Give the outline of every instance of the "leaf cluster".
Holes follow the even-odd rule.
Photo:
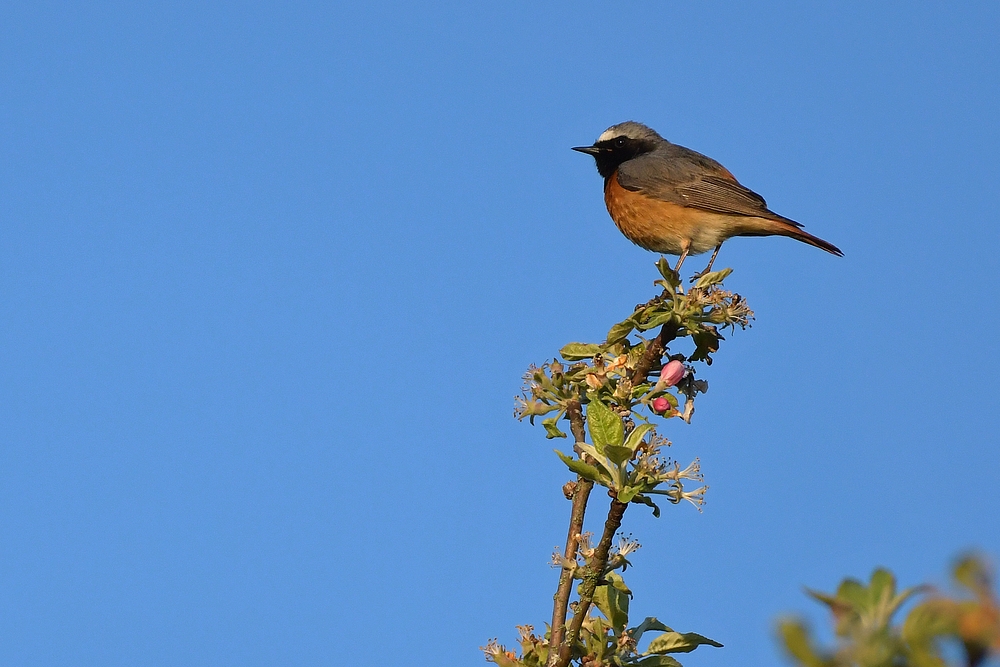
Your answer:
[[[628,335],[634,331],[642,332],[664,325],[676,327],[679,337],[690,337],[695,344],[695,351],[690,357],[690,361],[704,361],[710,365],[712,360],[710,355],[718,350],[720,341],[725,339],[719,332],[719,327],[732,329],[738,326],[746,328],[754,316],[742,297],[721,288],[722,283],[733,271],[729,268],[699,276],[689,292],[684,291],[679,275],[673,271],[663,257],[656,264],[662,278],[653,283],[663,288],[663,293],[645,304],[638,306],[629,317],[613,326],[608,334],[606,345],[612,345],[626,339]]]
[[[948,667],[948,645],[960,645],[966,667],[976,667],[990,655],[1000,655],[1000,607],[993,592],[990,573],[983,561],[972,555],[959,560],[952,573],[960,595],[950,597],[924,586],[896,592],[896,581],[891,572],[881,569],[875,571],[867,585],[852,579],[845,579],[833,595],[810,591],[810,595],[830,609],[838,644],[831,648],[819,647],[806,625],[798,619],[786,619],[779,623],[779,634],[787,652],[795,664],[804,667]],[[906,601],[920,594],[926,596],[910,610],[901,624],[894,624],[892,619]]]
[[[629,627],[629,606],[632,594],[621,576],[614,572],[606,574],[605,582],[597,588],[594,598],[594,607],[583,625],[580,637],[573,649],[573,657],[583,667],[611,666],[622,667],[681,667],[681,663],[670,654],[688,653],[703,645],[721,647],[720,643],[696,633],[680,633],[665,625],[654,617],[647,617],[634,627]],[[520,655],[493,640],[483,649],[488,660],[504,667],[542,667],[548,663],[549,655],[548,632],[542,637],[534,635],[532,626],[520,626]],[[644,649],[639,650],[639,643],[652,637]]]
[[[623,503],[639,503],[652,507],[655,517],[660,515],[659,507],[650,499],[650,494],[662,495],[675,504],[686,499],[700,509],[707,486],[689,492],[684,490],[683,480],[704,481],[697,460],[682,471],[677,463],[664,460],[660,454],[661,447],[670,443],[657,435],[654,426],[648,423],[634,426],[626,436],[624,419],[599,400],[589,405],[586,417],[593,444],[577,442],[576,447],[584,456],[575,458],[558,450],[556,452],[570,470],[584,478],[608,488],[610,495]],[[667,489],[657,488],[666,483]]]
[[[659,417],[680,417],[689,422],[693,412],[695,395],[708,391],[707,382],[695,379],[695,362],[710,363],[723,338],[719,328],[747,327],[754,316],[743,298],[722,288],[721,281],[731,273],[731,268],[703,275],[689,291],[685,292],[676,273],[661,259],[657,266],[662,278],[654,283],[662,288],[662,293],[636,308],[630,316],[612,327],[604,343],[569,343],[560,350],[560,358],[539,367],[532,366],[525,375],[522,395],[515,399],[515,415],[518,419],[544,417],[542,423],[548,438],[567,437],[557,423],[566,416],[569,403],[573,400],[585,405],[595,400],[618,406],[626,415],[641,407],[650,415],[658,415],[651,407],[653,399],[664,397],[671,408]],[[694,350],[688,355],[676,353],[643,368],[642,362],[653,341],[638,335],[658,327],[670,334],[670,340],[690,338]],[[686,377],[672,389],[649,378],[661,370],[664,362],[673,359],[688,363]],[[636,418],[648,422],[647,416],[637,412]],[[683,410],[679,408],[682,397],[685,401]]]

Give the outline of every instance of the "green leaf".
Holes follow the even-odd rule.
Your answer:
[[[618,491],[617,500],[622,503],[629,503],[641,491],[641,487],[628,486]]]
[[[695,283],[694,288],[703,288],[720,283],[733,272],[731,268],[726,268],[719,271],[711,272],[700,277]]]
[[[542,420],[542,424],[545,429],[547,439],[558,438],[565,438],[568,436],[557,427],[558,416]]]
[[[827,662],[815,652],[807,630],[801,622],[794,620],[786,620],[779,623],[779,633],[787,651],[798,663],[807,667],[822,667]]]
[[[869,592],[865,586],[855,579],[848,578],[842,581],[836,593],[836,597],[839,601],[849,603],[859,610],[868,609],[870,604],[870,599]]]
[[[894,575],[889,571],[883,568],[879,568],[872,572],[869,587],[872,602],[877,603],[880,599],[891,600],[895,595],[896,582]]]
[[[620,466],[616,465],[601,452],[591,445],[583,442],[577,442],[576,445],[583,453],[594,459],[604,472],[599,472],[603,476],[598,482],[605,485],[610,489],[618,490],[623,486],[624,474],[624,469]]]
[[[636,325],[640,331],[645,331],[656,327],[667,322],[676,317],[674,313],[670,311],[662,311],[655,314],[647,320]]]
[[[632,454],[632,450],[624,446],[609,445],[605,447],[605,455],[614,463],[619,466],[628,461]]]
[[[593,602],[611,623],[616,635],[621,633],[627,625],[628,621],[629,595],[609,585],[600,585],[595,591]]]
[[[605,575],[605,579],[611,586],[620,591],[627,594],[631,599],[632,593],[625,583],[623,577],[619,574],[614,572],[610,572]]]
[[[655,428],[649,424],[642,424],[635,427],[629,434],[625,441],[624,446],[632,452],[634,452],[641,442],[647,433]]]
[[[636,386],[632,388],[631,396],[633,399],[637,399],[641,397],[647,393],[650,389],[652,385],[647,382]]]
[[[631,502],[637,504],[642,504],[651,507],[654,518],[659,518],[661,512],[659,506],[654,503],[651,498],[642,494],[638,494],[631,499]]]
[[[625,339],[631,332],[635,326],[629,319],[614,325],[610,330],[607,337],[607,345],[615,344]]]
[[[564,346],[559,353],[562,358],[571,361],[575,360],[588,359],[593,357],[601,352],[601,346],[597,344],[572,342]]]
[[[953,568],[953,579],[961,586],[976,594],[981,595],[987,594],[991,587],[989,570],[982,560],[976,556],[969,554],[960,558]]]
[[[681,663],[672,657],[664,655],[654,655],[642,659],[637,662],[629,664],[639,667],[682,667]]]
[[[681,282],[678,275],[670,266],[669,262],[662,256],[656,263],[656,267],[663,278],[671,287],[676,288]]]
[[[496,664],[500,667],[520,667],[521,663],[518,661],[513,660],[509,658],[503,654],[497,654],[492,656]]]
[[[638,641],[645,632],[653,630],[654,631],[670,632],[673,630],[654,617],[646,617],[643,622],[634,628],[629,630],[629,634],[634,640]]]
[[[589,404],[587,410],[587,423],[590,430],[594,446],[598,451],[603,453],[605,445],[621,446],[624,441],[624,430],[621,418],[608,407],[598,400],[592,400]]]
[[[559,450],[554,450],[560,458],[568,467],[571,471],[591,481],[597,482],[601,482],[601,476],[600,472],[597,468],[571,456],[566,454]]]
[[[698,646],[707,645],[722,648],[722,644],[696,633],[681,633],[670,631],[662,634],[651,641],[644,654],[686,653],[695,650]]]

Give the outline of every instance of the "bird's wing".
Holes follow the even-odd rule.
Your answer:
[[[661,200],[723,214],[778,219],[793,222],[769,210],[763,197],[742,185],[721,164],[707,157],[674,144],[669,153],[653,152],[625,162],[618,169],[618,180],[622,187]]]

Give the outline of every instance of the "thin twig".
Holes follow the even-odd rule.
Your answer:
[[[587,505],[594,483],[578,475],[573,495],[571,515],[563,562],[575,561]],[[557,591],[555,595],[550,635],[550,665],[558,655],[558,648],[563,638],[567,610],[573,582],[573,570],[562,567]],[[582,410],[580,402],[575,400],[568,402],[567,412],[573,436],[577,442],[585,442],[586,435]]]
[[[554,663],[550,662],[554,667],[567,667],[572,657],[572,649],[578,638],[582,625],[588,614],[597,586],[602,579],[608,562],[611,543],[620,526],[628,504],[612,499],[603,534],[592,556],[580,589],[580,597],[565,639],[560,646],[558,658]]]
[[[552,667],[566,667],[571,657],[571,650],[577,639],[583,622],[587,615],[599,580],[607,563],[611,542],[620,525],[627,505],[613,499],[603,535],[595,551],[581,590],[581,598],[571,624],[569,637],[565,637],[566,616],[573,583],[573,571],[563,566],[554,600],[554,604],[549,643],[550,649],[548,664]],[[594,483],[578,475],[573,497],[570,522],[564,555],[564,562],[575,561],[579,544],[579,537],[582,532],[586,508]],[[649,344],[637,363],[631,378],[633,386],[641,384],[655,365],[659,364],[669,342],[676,338],[680,326],[674,322],[668,322],[662,326],[660,332]],[[580,401],[572,400],[567,405],[567,416],[576,442],[586,442],[585,422]],[[578,456],[583,452],[575,446]]]

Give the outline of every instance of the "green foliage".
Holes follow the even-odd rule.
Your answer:
[[[652,400],[661,396],[667,399],[672,408],[663,418],[679,417],[690,422],[696,394],[707,392],[707,382],[695,379],[695,361],[710,364],[723,339],[720,328],[748,327],[753,315],[742,297],[723,289],[721,281],[732,272],[729,268],[700,277],[694,286],[686,293],[677,277],[662,260],[657,266],[664,279],[654,282],[664,290],[651,300],[636,307],[630,316],[612,327],[604,344],[571,342],[560,349],[560,357],[539,367],[531,366],[525,375],[523,394],[516,399],[515,416],[519,419],[528,418],[533,425],[535,416],[555,415],[543,421],[547,438],[566,437],[556,424],[566,418],[568,404],[574,400],[586,405],[592,401],[615,406],[618,412],[645,421],[655,415],[650,406]],[[658,359],[642,373],[637,370],[652,341],[636,335],[660,327],[668,331],[671,339],[690,339],[692,352],[687,356],[678,352],[668,355],[670,359],[690,362],[685,379],[674,388],[663,387],[649,377],[659,373],[664,360]]]
[[[834,595],[807,591],[831,611],[837,643],[832,649],[818,646],[804,623],[793,618],[779,622],[779,634],[787,653],[795,664],[810,667],[949,667],[946,648],[949,643],[962,646],[966,667],[977,667],[989,654],[1000,655],[1000,612],[987,568],[981,560],[970,556],[959,561],[952,573],[961,595],[956,598],[948,597],[927,587],[910,588],[897,593],[895,579],[891,572],[881,569],[875,571],[867,585],[853,579],[844,579]],[[901,625],[893,624],[893,617],[907,601],[921,594],[926,597],[911,609]]]
[[[687,490],[685,482],[703,482],[698,459],[684,468],[660,452],[671,443],[657,433],[656,424],[675,418],[691,422],[696,395],[707,392],[707,381],[696,378],[696,363],[710,364],[723,339],[720,329],[747,328],[753,315],[743,299],[722,287],[730,268],[700,276],[686,292],[679,277],[662,258],[657,264],[660,293],[611,327],[604,343],[573,342],[564,346],[555,360],[527,369],[522,394],[516,400],[515,415],[519,420],[541,417],[546,439],[565,438],[567,429],[574,434],[573,453],[555,452],[577,479],[564,489],[580,516],[576,529],[572,521],[566,555],[557,553],[553,563],[561,568],[560,590],[555,597],[556,635],[551,628],[539,637],[532,626],[520,626],[520,651],[510,651],[494,639],[483,649],[488,660],[504,667],[564,667],[572,662],[583,667],[615,666],[681,667],[672,654],[687,653],[701,646],[722,646],[701,634],[676,632],[652,616],[629,628],[629,607],[632,595],[621,575],[631,564],[626,557],[640,545],[627,538],[610,545],[628,503],[650,506],[657,517],[661,513],[653,497],[677,504],[686,499],[701,510],[707,486]],[[600,543],[592,547],[590,534],[582,532],[583,507],[576,509],[577,493],[592,483],[606,488],[613,501]],[[659,381],[660,370],[671,359],[686,364],[682,380]],[[575,603],[569,604],[572,582],[577,582]],[[570,421],[571,429],[559,428],[563,420]],[[566,612],[573,611],[572,623],[565,622]],[[642,335],[657,330],[653,338]],[[673,347],[689,349],[687,355]]]
[[[584,665],[615,665],[621,667],[668,665],[672,667],[679,667],[680,663],[668,654],[687,653],[701,646],[723,647],[720,643],[696,633],[682,633],[676,632],[653,617],[648,617],[634,627],[629,627],[629,606],[632,594],[619,574],[610,571],[605,577],[606,583],[599,586],[594,596],[594,605],[599,613],[591,613],[583,625],[581,636],[572,654]],[[517,626],[520,633],[520,655],[493,640],[483,648],[488,660],[504,667],[539,667],[546,664],[549,657],[548,633],[540,637],[533,634],[533,626]],[[657,633],[643,650],[638,647],[650,633]]]

